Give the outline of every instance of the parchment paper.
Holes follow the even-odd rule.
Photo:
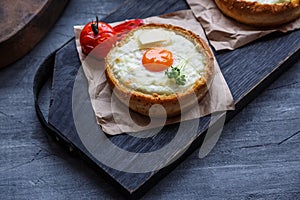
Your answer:
[[[232,50],[242,46],[275,31],[286,32],[294,30],[300,28],[300,18],[295,21],[273,29],[264,30],[246,25],[240,23],[230,18],[225,16],[218,8],[213,0],[187,0],[187,2],[190,6],[195,16],[199,21],[203,27],[208,38],[211,44],[215,49],[216,51],[221,50],[227,49]]]
[[[217,62],[215,59],[214,78],[210,90],[199,104],[199,109],[193,109],[177,117],[162,119],[159,118],[151,119],[140,114],[131,111],[116,99],[108,85],[106,79],[104,72],[104,61],[100,61],[95,59],[90,56],[86,56],[82,53],[79,41],[80,32],[83,26],[74,26],[76,44],[79,56],[82,63],[83,70],[88,81],[89,88],[88,88],[91,101],[98,123],[102,128],[105,133],[112,135],[120,134],[126,132],[135,132],[163,126],[165,124],[169,124],[187,120],[194,119],[207,115],[214,112],[234,109],[234,103],[233,98],[226,82],[221,72]],[[197,34],[205,40],[207,39],[202,28],[198,21],[195,18],[191,10],[185,10],[157,17],[152,17],[145,19],[145,23],[167,23],[183,27],[192,31]]]

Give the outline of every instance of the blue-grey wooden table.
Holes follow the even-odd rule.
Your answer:
[[[158,183],[144,195],[142,199],[300,199],[300,110],[300,59],[259,95],[238,114],[226,124],[217,145],[205,158],[199,159],[197,150],[168,175]],[[121,7],[125,1],[117,0],[112,2],[107,0],[78,0],[70,1],[62,15],[52,29],[34,49],[22,59],[11,65],[0,70],[0,199],[119,199],[124,197],[111,185],[79,158],[69,153],[48,135],[38,120],[34,108],[33,89],[33,81],[36,70],[46,57],[66,42],[73,37],[73,25],[84,24],[96,15],[103,18]],[[162,14],[173,9],[177,10],[183,4],[173,0],[159,6],[157,13]],[[149,12],[138,7],[139,0],[126,6],[134,12]]]

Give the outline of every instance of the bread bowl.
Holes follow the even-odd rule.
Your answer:
[[[239,22],[249,25],[257,27],[273,27],[281,25],[292,21],[300,17],[300,9],[299,0],[215,0],[217,7],[226,15],[234,19]]]
[[[110,51],[105,60],[105,72],[107,80],[115,95],[120,101],[133,110],[143,115],[156,117],[175,116],[192,108],[201,99],[205,96],[211,84],[214,68],[213,63],[213,55],[208,45],[199,36],[192,32],[183,28],[167,24],[147,24],[131,31],[114,47]],[[157,48],[172,53],[172,66],[168,66],[160,70],[154,69],[149,70],[144,62],[144,56],[150,51]],[[174,66],[183,66],[180,71],[182,75],[186,75],[184,84],[179,83],[173,78],[168,77],[167,72],[170,72]],[[161,105],[164,109],[160,107],[151,107],[156,104]]]

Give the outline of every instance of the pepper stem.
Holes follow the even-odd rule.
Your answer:
[[[92,26],[92,30],[96,36],[99,32],[98,23],[99,22],[98,17],[97,15],[96,18],[96,25],[92,20],[91,28]]]
[[[99,19],[98,21],[98,16],[96,16],[97,28],[98,31],[99,29],[98,25]]]

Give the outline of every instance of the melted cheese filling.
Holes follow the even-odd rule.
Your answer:
[[[253,2],[258,2],[262,4],[270,4],[283,3],[287,3],[292,1],[290,0],[246,0],[244,1]]]
[[[170,79],[165,75],[165,71],[156,72],[152,72],[146,69],[142,64],[142,59],[144,52],[150,47],[141,46],[144,41],[140,41],[141,34],[147,31],[151,31],[151,29],[143,29],[135,31],[133,36],[129,39],[127,43],[120,47],[116,47],[110,52],[111,60],[110,66],[112,66],[111,70],[116,78],[122,84],[129,89],[142,92],[148,94],[152,94],[154,93],[162,95],[167,95],[179,92],[183,92],[194,84],[196,80],[205,75],[205,69],[206,61],[202,52],[199,51],[191,41],[173,31],[161,28],[155,28],[163,39],[161,39],[156,35],[157,40],[164,40],[165,42],[154,43],[151,41],[155,47],[159,46],[167,50],[172,52],[174,60],[173,61],[173,66],[176,66],[185,59],[187,60],[185,67],[181,70],[181,74],[185,74],[186,81],[184,85],[177,85],[174,79]]]

